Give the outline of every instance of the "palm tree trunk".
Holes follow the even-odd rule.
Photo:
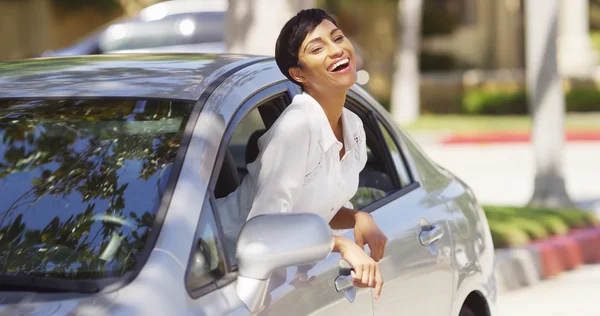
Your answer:
[[[421,16],[423,0],[400,0],[398,4],[398,14],[402,28],[401,32],[402,36],[398,43],[400,43],[395,58],[396,62],[391,96],[391,112],[396,122],[401,123],[410,123],[414,121],[419,117],[420,105],[419,89],[420,85],[419,64],[419,58],[421,34]]]
[[[565,101],[561,81],[557,67],[557,48],[556,44],[558,24],[557,20],[559,0],[526,0],[526,48],[527,82],[531,112],[533,116],[533,126],[532,137],[536,170],[533,195],[530,204],[534,206],[554,207],[563,206],[572,206],[572,202],[567,194],[563,172],[563,156],[565,124]]]
[[[275,43],[280,31],[284,24],[300,10],[314,7],[314,0],[229,0],[229,4],[227,13],[226,32],[225,38],[228,52],[233,53],[274,56]]]

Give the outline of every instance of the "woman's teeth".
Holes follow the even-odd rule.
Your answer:
[[[343,65],[345,65],[349,63],[349,59],[347,58],[345,59],[340,61],[336,63],[331,67],[330,66],[330,71],[335,71],[335,69]]]

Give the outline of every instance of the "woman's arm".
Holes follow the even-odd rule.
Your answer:
[[[351,229],[355,227],[356,223],[356,216],[359,211],[350,208],[342,207],[331,220],[329,224],[332,229]]]
[[[379,299],[384,282],[380,272],[378,263],[376,262],[364,252],[364,250],[357,245],[351,240],[347,238],[335,235],[333,251],[335,252],[339,252],[344,259],[354,268],[350,275],[353,277],[353,285],[361,287],[370,287],[375,289],[375,299]]]
[[[329,223],[332,229],[354,229],[354,235],[356,243],[363,250],[365,244],[369,245],[369,249],[371,250],[371,256],[375,261],[379,261],[384,255],[387,238],[379,228],[375,222],[372,216],[368,213],[342,207]]]

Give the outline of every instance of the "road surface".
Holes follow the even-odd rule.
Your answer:
[[[501,294],[498,300],[499,316],[596,316],[600,315],[600,303],[599,299],[600,289],[600,264],[585,266],[573,271],[563,273],[552,279],[542,281],[535,285],[517,290],[508,292]]]

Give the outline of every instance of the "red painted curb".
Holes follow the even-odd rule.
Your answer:
[[[584,261],[581,249],[579,244],[572,237],[568,236],[554,236],[549,238],[548,242],[552,244],[556,249],[561,263],[564,270],[573,270],[577,268],[582,265]]]
[[[549,243],[539,242],[535,242],[529,245],[529,247],[533,252],[537,253],[539,257],[539,261],[541,265],[540,273],[542,278],[545,279],[555,276],[561,273],[563,270],[562,264],[558,256],[558,253],[555,247]]]
[[[460,133],[441,138],[441,143],[446,145],[453,144],[485,143],[527,143],[531,141],[531,136],[529,132],[525,133],[521,132],[520,133],[502,132],[493,133],[487,132],[485,133],[466,134]],[[600,142],[600,131],[567,131],[564,139],[568,142]]]
[[[583,258],[584,263],[591,264],[600,262],[600,234],[597,230],[583,229],[579,229],[570,232],[570,236],[579,244],[580,248]]]

